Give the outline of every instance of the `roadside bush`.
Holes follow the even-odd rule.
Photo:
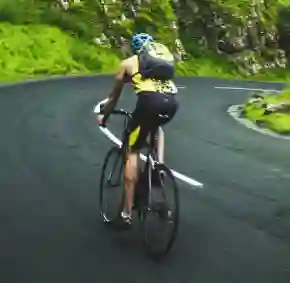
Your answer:
[[[100,34],[100,30],[99,25],[95,24],[95,25],[90,24],[90,20],[88,16],[84,11],[82,6],[72,9],[65,11],[56,7],[50,6],[46,10],[42,10],[41,17],[41,23],[56,26],[62,30],[73,36],[87,41],[91,41],[92,39]]]
[[[7,22],[18,25],[23,24],[46,24],[56,26],[71,35],[85,40],[90,41],[100,33],[100,26],[96,23],[92,24],[91,15],[88,11],[86,6],[76,6],[66,11],[59,7],[59,5],[55,5],[57,1],[49,0],[40,0],[36,1],[32,0],[0,0],[0,22]]]
[[[8,23],[2,23],[0,26],[0,36],[1,38],[0,51],[1,56],[0,61],[0,77],[2,80],[18,78],[17,79],[37,76],[63,74],[79,73],[98,72],[106,73],[115,69],[118,63],[118,57],[109,49],[88,44],[77,40],[58,29],[53,27],[42,25],[12,25]]]
[[[34,5],[34,1],[32,0],[24,0],[26,1],[18,0],[1,0],[0,3],[0,21],[5,22],[9,22],[13,24],[20,24],[33,23],[38,22],[42,12],[41,7],[41,5]]]
[[[86,45],[81,42],[75,41],[70,48],[70,52],[73,59],[77,62],[82,62],[86,69],[90,70],[94,72],[107,73],[113,72],[117,67],[120,59],[112,52],[106,48],[102,47],[97,47],[90,45],[86,44]]]
[[[290,38],[290,6],[287,7],[284,7],[279,10],[278,24],[277,22],[280,37],[279,42],[281,48],[285,50],[289,58],[290,52],[290,44],[289,46]]]

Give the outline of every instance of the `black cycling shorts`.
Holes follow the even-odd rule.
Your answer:
[[[178,102],[173,94],[160,93],[152,92],[143,92],[138,94],[138,98],[135,109],[132,114],[132,118],[129,123],[127,130],[128,138],[128,144],[131,151],[137,151],[143,148],[146,144],[146,140],[149,133],[157,127],[165,124],[172,120],[178,108]]]

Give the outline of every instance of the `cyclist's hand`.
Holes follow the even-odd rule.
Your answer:
[[[103,125],[103,121],[104,115],[100,114],[99,114],[97,116],[97,121],[99,125]]]
[[[97,122],[99,125],[103,125],[103,122],[104,114],[102,114],[102,110],[104,109],[105,103],[104,103],[100,105],[100,110],[101,112],[97,114]]]

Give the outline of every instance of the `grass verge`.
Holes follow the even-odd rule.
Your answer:
[[[87,43],[72,37],[58,28],[47,25],[16,25],[1,22],[0,27],[0,81],[10,82],[33,78],[39,78],[58,75],[83,74],[106,74],[115,72],[121,59],[116,50]],[[206,54],[201,57],[190,58],[189,60],[177,63],[177,75],[188,76],[206,76],[223,78],[247,80],[247,77],[243,77],[235,71],[233,65],[224,61],[225,60],[212,54]],[[290,72],[284,71],[275,72],[256,75],[251,77],[252,80],[283,81],[289,80],[290,76]]]
[[[118,56],[110,49],[96,46],[76,40],[58,29],[59,28],[43,25],[12,25],[8,23],[0,23],[0,81],[9,81],[63,74],[84,74],[93,72],[104,73],[109,73],[118,66],[119,60]]]
[[[281,94],[277,95],[269,93],[262,97],[258,99],[250,99],[244,106],[244,110],[243,112],[246,118],[262,126],[280,134],[285,134],[290,135],[290,111],[287,112],[277,111],[267,114],[267,111],[265,112],[266,107],[272,104],[282,103],[283,102],[290,103],[290,88],[286,88]]]

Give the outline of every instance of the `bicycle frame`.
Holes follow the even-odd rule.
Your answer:
[[[124,150],[125,150],[126,142],[126,134],[125,132],[128,125],[130,119],[132,119],[132,113],[124,110],[123,109],[119,109],[117,110],[113,110],[111,114],[112,115],[120,115],[125,117],[124,121],[122,142],[121,148]],[[156,163],[158,163],[157,161],[152,158],[154,147],[154,139],[155,133],[157,129],[150,132],[150,141],[151,142],[147,143],[146,147],[149,148],[149,152],[146,154],[147,158],[147,162],[149,161],[152,168],[154,169]],[[102,125],[102,127],[107,127],[104,125]]]
[[[113,110],[111,114],[112,115],[119,115],[124,116],[123,130],[122,139],[121,149],[123,156],[123,163],[125,160],[125,156],[127,148],[127,140],[128,136],[126,134],[126,130],[130,119],[132,119],[132,113],[124,110],[123,109],[119,109],[117,110]],[[157,128],[153,130],[152,130],[149,135],[150,140],[147,143],[145,147],[149,149],[147,153],[146,154],[147,159],[145,162],[145,168],[147,163],[151,170],[155,170],[155,165],[159,164],[157,160],[154,159],[155,152],[154,151],[154,139],[156,132],[158,128]],[[149,194],[151,194],[151,186],[149,186]],[[150,176],[151,176],[151,172],[150,171]],[[105,125],[102,126],[105,127]],[[139,156],[140,158],[140,153]]]
[[[122,139],[121,147],[123,150],[125,139],[125,132],[124,132],[127,127],[128,123],[128,120],[132,118],[132,113],[124,110],[122,109],[117,109],[119,110],[114,109],[111,114],[125,116],[123,136]],[[150,139],[149,146],[147,143],[147,148],[148,146],[150,150],[149,151],[146,155],[147,157],[147,162],[149,161],[152,168],[154,169],[157,162],[157,161],[152,158],[152,154],[153,154],[152,150],[154,149],[154,139],[155,133],[153,130],[150,134]],[[108,100],[108,98],[105,99],[97,104],[94,110],[94,113],[100,113],[101,105],[107,102]],[[105,124],[99,127],[101,127],[106,128]]]

